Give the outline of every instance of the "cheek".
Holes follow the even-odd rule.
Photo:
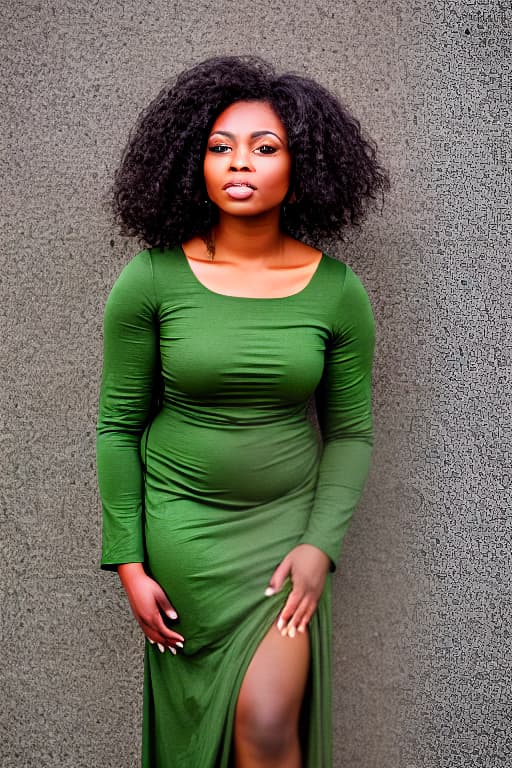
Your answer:
[[[282,164],[278,167],[274,168],[270,178],[271,183],[280,189],[286,192],[289,187],[291,179],[291,164]]]
[[[203,177],[205,186],[207,191],[210,192],[218,186],[219,178],[219,173],[214,163],[208,162],[206,159],[203,165]]]

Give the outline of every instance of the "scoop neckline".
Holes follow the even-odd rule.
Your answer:
[[[181,244],[180,243],[179,250],[186,267],[195,283],[204,291],[214,296],[230,300],[258,302],[272,302],[289,300],[302,295],[311,287],[318,275],[322,264],[325,260],[326,256],[325,252],[322,252],[314,271],[309,280],[303,288],[294,293],[283,296],[273,297],[265,297],[239,296],[217,292],[202,283],[194,272]]]

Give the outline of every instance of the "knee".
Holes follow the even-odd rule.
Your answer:
[[[265,706],[254,704],[246,705],[238,709],[235,724],[236,739],[246,747],[252,754],[261,759],[275,760],[286,755],[294,747],[297,737],[297,724],[292,712],[288,711],[274,702],[267,702]]]

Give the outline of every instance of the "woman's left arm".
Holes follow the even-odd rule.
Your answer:
[[[316,393],[317,413],[324,443],[314,502],[308,525],[299,544],[282,561],[271,578],[269,592],[279,591],[287,575],[291,577],[293,587],[279,618],[278,626],[283,634],[295,635],[295,630],[304,631],[315,610],[323,589],[327,572],[334,569],[339,558],[343,540],[365,484],[369,469],[373,443],[373,434],[371,400],[371,383],[375,330],[374,320],[369,299],[362,283],[347,265],[330,345],[327,351],[323,376]]]

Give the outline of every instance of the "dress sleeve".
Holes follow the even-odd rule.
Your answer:
[[[126,266],[117,280],[107,300],[104,318],[104,357],[97,429],[97,459],[98,481],[103,513],[103,528],[101,568],[114,570],[117,564],[144,561],[144,546],[142,520],[143,478],[140,450],[140,440],[150,414],[154,381],[159,365],[159,342],[151,259],[149,251],[141,251]]]
[[[371,402],[371,378],[375,331],[373,314],[367,294],[359,279],[347,265],[341,295],[341,300],[326,355],[323,376],[315,394],[318,418],[324,444],[314,502],[308,526],[300,542],[317,546],[330,556],[333,571],[339,559],[343,540],[355,508],[363,491],[369,469],[373,442]]]

